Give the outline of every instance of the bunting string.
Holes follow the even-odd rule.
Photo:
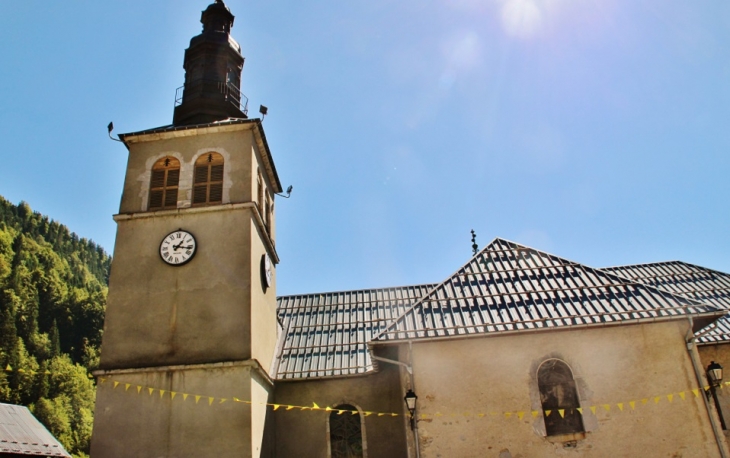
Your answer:
[[[594,415],[603,412],[623,413],[660,404],[680,404],[686,401],[704,395],[711,387],[707,386],[664,394],[658,394],[619,402],[601,403],[591,403],[587,406],[568,409],[539,410],[527,409],[504,411],[493,411],[489,410],[475,411],[423,413],[417,414],[417,419],[426,420],[447,417],[460,417],[489,418],[502,417],[506,419],[514,418],[522,420],[526,417],[536,418],[540,416],[548,417],[552,415],[559,415],[563,417],[576,411],[583,415],[587,409]],[[226,398],[174,391],[130,383],[106,377],[98,377],[98,384],[111,387],[111,389],[131,394],[183,402],[190,402],[197,405],[205,405],[209,407],[229,403],[253,404],[266,406],[274,411],[325,412],[341,415],[347,414],[380,417],[400,417],[410,415],[406,413],[348,410],[335,408],[328,406],[322,407],[316,402],[312,401],[311,405],[295,405],[252,401],[235,397]],[[40,374],[54,376],[50,371],[38,372],[15,369],[8,365],[4,371],[8,373],[14,372],[32,375]],[[718,388],[722,390],[730,386],[730,381],[722,383]]]

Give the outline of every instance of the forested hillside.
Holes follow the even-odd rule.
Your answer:
[[[83,457],[88,453],[95,393],[94,383],[89,374],[98,363],[111,257],[99,246],[70,232],[65,226],[31,210],[28,204],[21,202],[17,207],[0,196],[0,369],[0,402],[27,405],[73,455]]]

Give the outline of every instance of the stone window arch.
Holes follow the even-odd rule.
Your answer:
[[[558,359],[548,359],[539,366],[537,376],[540,400],[544,416],[546,432],[547,436],[552,436],[581,433],[585,432],[582,415],[580,409],[580,403],[575,381],[572,371],[566,363]]]
[[[210,152],[201,155],[195,162],[193,181],[193,197],[192,205],[199,205],[218,204],[222,203],[223,196],[224,164],[224,158],[220,153]]]
[[[367,458],[364,436],[364,430],[362,422],[362,417],[358,408],[350,404],[340,404],[333,408],[329,415],[328,420],[330,458]]]
[[[180,163],[178,159],[170,156],[166,156],[156,161],[152,166],[150,184],[149,202],[148,209],[155,210],[177,208],[178,190],[180,175]]]

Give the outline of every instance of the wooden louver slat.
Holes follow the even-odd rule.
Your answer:
[[[153,165],[151,173],[149,201],[148,210],[154,210],[177,207],[178,188],[180,172],[180,164],[178,160],[172,157],[167,156],[160,159]]]
[[[196,161],[194,171],[193,205],[201,205],[221,203],[223,199],[224,161],[222,155],[213,152],[200,156]]]

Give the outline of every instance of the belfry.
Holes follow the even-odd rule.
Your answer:
[[[240,90],[243,61],[238,43],[229,35],[235,18],[222,0],[217,0],[202,13],[203,33],[193,38],[184,56],[185,84],[178,92],[173,124],[118,136],[130,151],[119,213],[115,217],[117,231],[99,371],[95,373],[99,382],[91,450],[93,457],[222,457],[265,456],[266,402],[273,398],[273,382],[269,375],[277,336],[275,267],[279,260],[275,247],[274,198],[282,189],[260,119],[247,118],[246,100]],[[198,394],[183,402],[192,393],[216,393],[216,406]],[[245,399],[249,403],[235,403],[232,399]]]

